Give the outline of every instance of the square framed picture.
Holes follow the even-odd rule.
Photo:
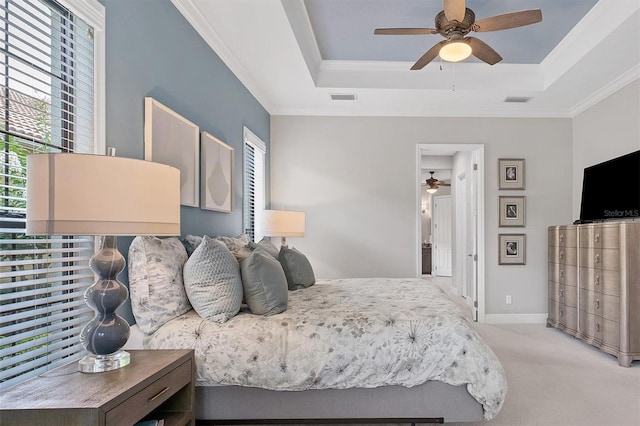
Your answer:
[[[207,132],[203,131],[201,134],[201,180],[200,184],[201,190],[201,209],[225,212],[232,212],[234,205],[233,201],[234,195],[233,191],[234,149]]]
[[[200,159],[199,154],[199,127],[180,115],[151,97],[145,97],[144,124],[144,160],[155,162],[172,166],[180,170],[180,181],[181,205],[199,207],[199,180],[198,171]]]
[[[526,234],[499,234],[499,243],[498,241],[499,249],[499,265],[506,265],[511,264],[514,265],[525,265],[526,253]]]
[[[525,196],[499,196],[499,227],[525,227],[525,217],[526,213],[525,206]]]
[[[512,189],[521,190],[525,189],[525,159],[498,159],[499,189]]]

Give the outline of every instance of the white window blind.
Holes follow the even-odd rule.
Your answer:
[[[84,303],[83,292],[95,279],[87,263],[93,253],[93,238],[79,236],[45,237],[25,235],[26,213],[26,155],[39,152],[94,152],[94,29],[58,3],[48,0],[0,0],[0,141],[2,148],[0,155],[0,364],[0,390],[8,386],[80,357],[83,349],[79,341],[80,330],[94,314]]]
[[[265,208],[265,168],[266,144],[245,126],[244,131],[244,201],[243,212],[244,232],[248,237],[250,241],[255,241],[263,236],[256,235],[255,218],[256,220],[256,212]]]

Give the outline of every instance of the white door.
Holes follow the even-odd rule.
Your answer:
[[[432,260],[433,267],[432,274],[435,276],[452,276],[452,216],[451,196],[434,196],[433,224],[433,237]]]
[[[470,237],[468,240],[467,273],[465,277],[467,287],[465,293],[469,296],[468,302],[471,304],[473,319],[478,322],[478,247],[477,243],[478,221],[478,199],[477,195],[478,191],[478,174],[476,162],[474,162],[473,168],[469,185],[470,192],[467,198],[470,204],[470,211],[468,217],[468,234]]]
[[[467,184],[466,173],[461,173],[457,178],[455,190],[455,203],[456,239],[455,243],[456,263],[456,272],[454,279],[458,293],[472,306],[471,297],[467,292],[468,263],[467,259],[469,251],[468,246],[468,217],[469,201],[467,197]]]

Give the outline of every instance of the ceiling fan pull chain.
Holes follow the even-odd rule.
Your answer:
[[[452,91],[455,92],[455,63],[452,63]]]

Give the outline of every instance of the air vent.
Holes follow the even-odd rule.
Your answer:
[[[509,97],[505,98],[504,102],[511,103],[526,103],[528,102],[533,98],[529,97]]]
[[[356,94],[330,94],[331,99],[337,101],[353,101],[357,99],[357,98]]]

